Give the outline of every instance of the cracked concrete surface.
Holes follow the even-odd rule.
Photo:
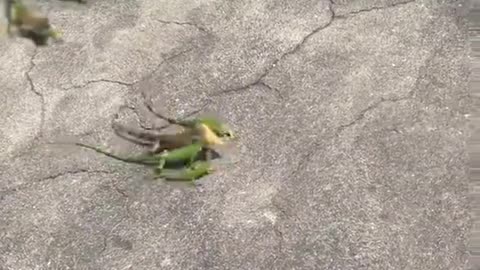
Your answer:
[[[65,43],[36,49],[27,40],[2,40],[0,60],[1,97],[6,101],[0,116],[0,269],[464,269],[467,259],[465,241],[471,225],[467,197],[467,164],[465,146],[469,133],[465,116],[473,106],[466,87],[469,74],[466,26],[462,15],[465,8],[460,1],[333,0],[269,1],[153,1],[90,1],[87,6],[78,7],[42,0],[54,25],[64,30]],[[78,140],[104,145],[123,153],[137,148],[115,137],[109,125],[113,119],[133,125],[150,126],[156,122],[142,106],[143,99],[151,99],[157,110],[172,115],[183,115],[200,108],[224,117],[237,132],[241,139],[226,151],[227,160],[215,174],[207,177],[197,189],[152,182],[147,171],[70,146],[48,144],[55,141]]]

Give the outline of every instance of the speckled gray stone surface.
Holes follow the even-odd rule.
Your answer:
[[[298,0],[237,1],[93,0],[81,7],[41,0],[54,25],[63,30],[65,43],[37,49],[26,39],[4,40],[0,43],[0,98],[2,102],[0,121],[0,269],[379,269],[408,269],[463,270],[467,259],[465,245],[471,225],[468,202],[466,141],[469,135],[465,115],[473,107],[466,88],[469,74],[467,37],[463,1],[359,1]],[[216,173],[203,179],[198,189],[152,182],[143,168],[118,162],[75,147],[45,144],[68,137],[107,146],[121,153],[135,148],[114,136],[109,124],[114,119],[132,125],[150,125],[155,121],[142,106],[143,99],[150,99],[158,110],[171,115],[181,115],[202,107],[226,119],[241,138],[226,151],[227,157]]]

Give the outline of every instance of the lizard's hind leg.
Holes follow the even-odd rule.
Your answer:
[[[159,140],[155,142],[154,143],[154,144],[150,146],[149,150],[148,151],[149,153],[154,154],[160,153],[162,150],[161,144]]]
[[[210,148],[204,148],[201,153],[200,152],[196,160],[210,161],[221,158],[221,155],[216,151]]]
[[[151,147],[149,148],[155,149],[159,148],[158,135],[154,133],[141,130],[134,129],[117,123],[112,123],[112,128],[117,136],[130,142],[139,145],[146,147]]]
[[[180,118],[172,118],[164,115],[154,110],[152,105],[150,101],[145,101],[144,104],[148,111],[158,118],[159,118],[167,122],[168,124],[163,126],[157,127],[156,126],[155,130],[162,130],[166,128],[171,125],[175,125],[184,126],[186,121],[185,119],[198,113],[203,110],[205,106],[199,109],[193,111],[185,115],[184,117]]]
[[[168,124],[178,124],[179,121],[176,119],[165,116],[159,113],[154,110],[150,101],[145,101],[144,104],[148,111],[158,118],[159,118],[168,122]],[[158,127],[155,129],[163,129],[167,127],[168,125],[166,126]]]

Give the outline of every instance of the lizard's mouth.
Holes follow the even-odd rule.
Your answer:
[[[222,137],[230,138],[231,139],[235,137],[233,133],[234,132],[227,131],[229,132],[224,132],[222,135]]]
[[[220,145],[224,144],[223,140],[214,133],[209,127],[204,124],[200,124],[200,132],[202,140],[208,145]]]

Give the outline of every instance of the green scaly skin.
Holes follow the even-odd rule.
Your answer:
[[[197,158],[199,154],[203,149],[203,145],[199,143],[195,143],[179,148],[166,152],[164,152],[162,158],[157,166],[157,170],[162,170],[165,166],[177,164],[189,165]]]
[[[209,149],[198,140],[196,130],[199,124],[203,124],[209,128],[220,138],[228,137],[233,138],[233,132],[227,126],[217,119],[210,117],[201,117],[190,120],[180,120],[164,117],[154,112],[148,104],[146,107],[157,116],[167,121],[171,124],[179,125],[187,129],[186,134],[191,137],[191,140],[184,140],[185,146],[178,145],[178,147],[169,151],[165,151],[159,154],[150,154],[133,157],[121,157],[92,146],[76,143],[76,145],[87,148],[121,161],[152,166],[156,166],[154,173],[157,178],[163,178],[175,181],[195,180],[205,175],[210,173],[212,169],[209,162],[210,158],[208,154]],[[207,157],[207,161],[195,161],[202,150],[207,150]],[[176,164],[181,163],[186,166],[179,169],[168,169],[164,167],[175,163]],[[156,138],[155,135],[149,136],[146,134],[139,139],[151,140]],[[134,131],[123,128],[128,135],[134,135]],[[175,140],[175,136],[171,137]]]
[[[218,137],[223,138],[234,138],[233,131],[227,127],[227,125],[223,123],[219,120],[215,118],[211,117],[199,117],[194,119],[188,120],[183,120],[169,119],[171,120],[170,124],[178,125],[188,129],[192,129],[195,130],[198,124],[203,124],[213,131]]]
[[[160,171],[166,166],[181,164],[191,164],[203,149],[203,146],[199,143],[192,144],[170,151],[157,154],[145,154],[134,157],[122,157],[93,146],[81,143],[75,143],[75,145],[89,149],[120,161],[137,164],[156,167],[156,169]]]
[[[164,169],[160,171],[155,171],[155,178],[160,178],[164,179],[168,181],[191,181],[193,182],[211,173],[213,169],[210,163],[206,161],[197,161],[192,163],[189,167],[178,169]]]
[[[154,172],[155,178],[165,179],[167,181],[191,181],[192,183],[196,180],[211,173],[213,169],[210,162],[201,160],[195,161],[194,160],[203,149],[202,144],[196,143],[164,153],[153,155],[141,155],[134,157],[122,157],[93,146],[88,145],[81,143],[75,143],[75,145],[86,148],[124,162],[137,164],[155,167]],[[164,168],[170,165],[176,165],[182,163],[183,167],[179,169],[172,169]]]

